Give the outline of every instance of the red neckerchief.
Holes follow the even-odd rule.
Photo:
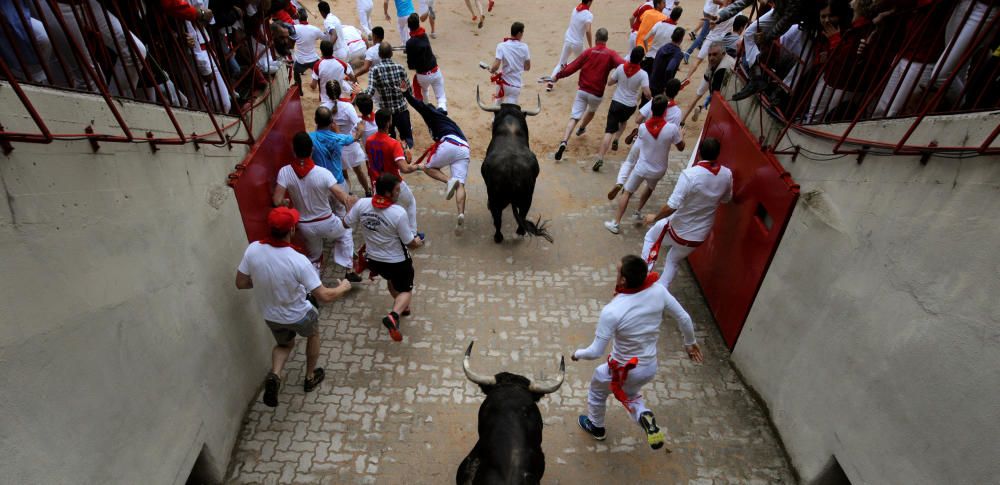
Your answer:
[[[511,41],[515,41],[519,39],[517,39],[512,37],[505,37],[503,40],[503,42]]]
[[[634,64],[630,62],[626,62],[623,66],[624,71],[625,75],[629,78],[638,72],[641,68],[639,64]]]
[[[653,116],[647,121],[646,121],[645,125],[650,134],[656,139],[660,133],[662,129],[667,123],[663,116]]]
[[[589,10],[589,6],[583,3],[581,3],[575,9],[577,12],[585,10]]]
[[[307,176],[310,171],[315,167],[315,164],[311,158],[312,157],[307,157],[300,163],[299,161],[295,161],[290,164],[297,176],[301,179]]]
[[[722,165],[716,164],[713,165],[713,163],[703,161],[696,164],[697,165],[703,167],[714,175],[718,175]]]
[[[373,207],[380,209],[385,209],[393,205],[392,198],[376,194],[372,199],[372,203]]]
[[[422,27],[420,27],[410,32],[410,37],[416,37],[426,35],[426,30]]]
[[[614,294],[616,296],[619,294],[634,294],[649,288],[659,280],[659,273],[655,272],[649,272],[643,284],[638,288],[625,288],[621,286],[616,286]]]

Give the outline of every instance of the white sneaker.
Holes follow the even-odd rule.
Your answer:
[[[618,234],[620,233],[620,229],[619,224],[617,224],[613,221],[605,221],[604,223],[604,227],[610,232],[614,234]]]
[[[702,108],[701,106],[697,106],[692,113],[692,121],[698,121]]]
[[[635,211],[632,216],[632,218],[633,222],[637,223],[642,222],[642,217],[639,211]]]
[[[446,200],[451,200],[454,196],[456,192],[459,185],[458,179],[450,179],[447,186],[446,196]]]
[[[462,226],[464,225],[465,216],[464,213],[460,213],[457,217],[457,226],[461,227]]]

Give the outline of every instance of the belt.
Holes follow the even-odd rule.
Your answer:
[[[627,395],[623,389],[623,385],[627,378],[629,371],[637,366],[638,362],[638,357],[633,357],[623,364],[615,360],[609,355],[607,360],[609,367],[612,379],[610,387],[614,396],[629,412],[633,412],[630,404],[634,401],[628,399]]]
[[[314,219],[306,220],[301,220],[300,219],[299,224],[306,224],[311,223],[318,222],[329,219],[333,216],[332,212],[328,214]]]
[[[704,241],[691,241],[684,239],[677,235],[674,229],[673,229],[668,222],[667,229],[672,239],[679,244],[683,246],[690,247],[694,248],[700,246]]]
[[[435,73],[439,71],[439,66],[435,66],[435,67],[428,71],[424,72],[418,72],[418,74],[423,75],[427,75]]]

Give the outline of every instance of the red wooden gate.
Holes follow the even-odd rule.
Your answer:
[[[789,220],[799,194],[799,187],[772,154],[763,152],[753,136],[722,96],[713,96],[710,112],[705,122],[704,137],[715,137],[721,141],[722,148],[719,160],[734,173],[734,202],[720,206],[711,232],[705,243],[688,257],[690,265],[729,348],[733,349]]]

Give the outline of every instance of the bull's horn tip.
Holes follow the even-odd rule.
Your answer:
[[[470,356],[475,340],[471,341],[465,353],[465,356]]]
[[[564,355],[561,356],[560,365],[560,371],[565,371],[565,359]]]

